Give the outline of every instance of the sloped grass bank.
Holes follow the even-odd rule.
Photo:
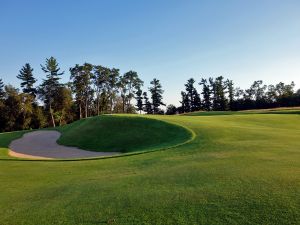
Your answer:
[[[11,158],[8,154],[8,147],[11,142],[12,141],[14,140],[22,137],[24,133],[28,132],[26,131],[18,131],[14,132],[0,133],[0,159],[7,159]]]
[[[190,131],[180,126],[172,124],[159,120],[136,116],[119,116],[106,115],[102,116],[94,117],[78,121],[57,129],[63,134],[58,141],[59,144],[69,146],[75,146],[81,149],[92,151],[107,152],[118,152],[127,153],[139,151],[144,151],[165,148],[182,143],[190,139],[192,135]]]

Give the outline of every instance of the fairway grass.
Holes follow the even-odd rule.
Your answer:
[[[208,116],[227,115],[239,115],[258,114],[300,114],[300,107],[279,107],[279,108],[259,109],[250,110],[234,111],[198,111],[181,114],[181,115],[186,116]]]
[[[84,161],[56,162],[12,161],[0,160],[0,225],[55,224],[80,224],[84,225],[95,224],[151,224],[155,225],[178,224],[299,224],[300,214],[300,116],[291,114],[280,115],[274,114],[250,114],[244,115],[195,116],[145,116],[184,126],[193,131],[197,136],[189,143],[165,151],[156,151],[148,154],[134,155],[126,157]],[[4,155],[9,141],[20,136],[20,132],[0,135],[0,154]]]

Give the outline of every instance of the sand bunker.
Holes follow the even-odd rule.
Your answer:
[[[86,158],[93,157],[110,156],[120,154],[119,152],[96,152],[83,150],[76,147],[69,147],[60,145],[55,142],[59,139],[61,134],[57,131],[33,131],[35,132],[26,133],[22,138],[12,141],[9,147],[10,148],[9,155],[16,157],[35,159],[59,159]]]

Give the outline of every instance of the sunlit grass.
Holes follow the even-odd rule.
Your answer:
[[[272,224],[297,224],[300,219],[300,115],[250,114],[248,115],[192,116],[149,116],[171,123],[180,124],[194,131],[197,136],[194,140],[182,146],[164,151],[158,151],[147,154],[101,160],[69,162],[52,162],[0,161],[0,209],[0,224],[128,224]],[[7,136],[0,135],[0,142],[3,150],[11,139],[16,138],[12,132]]]

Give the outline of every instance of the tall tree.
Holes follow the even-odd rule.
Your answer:
[[[207,111],[211,110],[211,93],[209,84],[207,80],[208,79],[202,79],[200,83],[198,84],[201,85],[202,85],[202,93],[201,93],[203,96],[203,103],[202,103],[204,110],[208,110]]]
[[[154,114],[158,114],[160,112],[160,108],[158,108],[162,105],[166,105],[162,102],[162,95],[164,92],[161,85],[159,80],[155,78],[149,83],[153,86],[149,88],[149,90],[151,94],[152,104],[153,108],[153,112]]]
[[[222,76],[218,76],[220,77],[217,77],[212,85],[213,87],[213,92],[214,94],[213,99],[213,104],[214,110],[221,111],[222,111],[226,110],[227,106],[227,100],[225,95],[226,85],[224,81],[224,77]]]
[[[68,123],[74,120],[72,109],[73,104],[72,93],[70,89],[64,86],[61,86],[58,90],[55,97],[54,105],[53,105],[56,110],[55,114],[54,115],[56,121],[60,126]]]
[[[54,116],[54,110],[52,106],[54,102],[55,95],[61,86],[60,82],[59,84],[60,76],[64,74],[64,72],[60,72],[60,68],[58,64],[56,59],[53,57],[48,58],[50,59],[46,59],[45,66],[41,65],[42,70],[46,73],[46,80],[45,78],[40,86],[39,91],[41,97],[44,101],[47,108],[49,112],[51,117],[52,125],[54,127],[56,126]]]
[[[88,63],[84,63],[84,64],[80,66],[80,65],[76,64],[75,67],[71,68],[70,69],[71,76],[70,77],[73,88],[73,92],[75,93],[76,101],[79,108],[79,116],[80,120],[83,116],[82,115],[82,111],[84,108],[84,117],[87,118],[88,116],[89,107],[89,103],[91,100],[92,93],[91,86],[91,79],[95,76],[92,72],[94,66]]]
[[[113,113],[114,101],[115,98],[118,91],[119,72],[119,69],[113,68],[110,71],[109,75],[108,73],[108,78],[106,84],[106,92],[107,92],[110,103],[110,112]]]
[[[199,111],[201,108],[201,100],[200,95],[196,89],[195,87],[193,90],[193,97],[191,103],[192,111]]]
[[[79,111],[79,119],[82,119],[82,112],[84,101],[84,93],[85,89],[83,79],[81,75],[81,73],[82,67],[77,64],[75,66],[70,68],[69,70],[71,75],[70,78],[71,82],[70,85],[72,90],[75,95],[76,103],[78,107]]]
[[[195,80],[192,78],[190,78],[185,85],[186,89],[186,93],[189,104],[189,111],[195,111],[200,110],[201,106],[201,102],[200,95],[199,96],[198,92],[194,86]]]
[[[0,100],[4,98],[5,95],[4,84],[1,78],[0,79]]]
[[[131,104],[132,97],[133,99],[135,95],[135,92],[139,89],[140,89],[143,84],[143,82],[139,77],[137,73],[138,72],[133,71],[129,71],[124,74],[123,77],[125,83],[126,97],[126,104],[128,109]]]
[[[95,86],[96,100],[96,109],[97,115],[101,115],[100,114],[101,103],[104,103],[105,102],[105,98],[106,92],[105,88],[107,85],[108,80],[110,72],[110,69],[102,66],[100,65],[96,66],[94,66],[94,71],[92,79]],[[102,106],[102,110],[104,107],[105,106]],[[101,95],[102,97],[102,102],[101,99]]]
[[[194,84],[195,80],[192,78],[190,78],[185,85],[186,91],[186,107],[189,113],[190,112],[192,111],[192,104],[193,96]]]
[[[141,115],[141,111],[143,110],[143,98],[142,94],[144,93],[142,91],[139,87],[138,90],[136,92],[136,103],[137,101],[136,105],[137,109],[140,113]]]
[[[34,89],[34,85],[37,80],[34,78],[33,73],[33,67],[32,69],[29,63],[26,63],[19,72],[18,76],[16,77],[22,81],[20,85],[21,85],[21,88],[23,88],[23,92],[29,94],[30,94],[35,97],[37,93],[37,91],[35,87]]]
[[[90,85],[91,85],[91,77],[93,76],[92,72],[93,68],[92,64],[87,63],[83,63],[85,64],[81,67],[81,72],[82,80],[84,88],[83,95],[84,93],[84,99],[85,105],[84,103],[85,109],[85,118],[89,117],[88,116],[89,107],[89,103],[92,99],[91,98],[93,92]]]
[[[187,92],[181,91],[181,110],[183,113],[188,112],[192,111],[191,110],[191,108],[189,98],[187,94],[185,93]]]
[[[0,79],[0,113],[1,111],[0,116],[0,132],[3,132],[4,131],[6,126],[5,113],[2,112],[5,112],[4,97],[5,97],[4,84],[1,78]]]
[[[229,109],[232,110],[233,110],[234,106],[234,85],[232,80],[227,79],[226,81],[226,85],[228,89],[228,93],[229,105]]]
[[[148,97],[147,92],[145,92],[143,93],[144,103],[144,112],[146,112],[148,114],[152,114],[153,112],[152,106],[151,102],[150,102]]]
[[[211,106],[212,110],[216,110],[217,107],[216,94],[217,96],[216,91],[216,85],[213,77],[210,77],[208,81],[209,81],[210,93],[211,97],[210,95]]]

